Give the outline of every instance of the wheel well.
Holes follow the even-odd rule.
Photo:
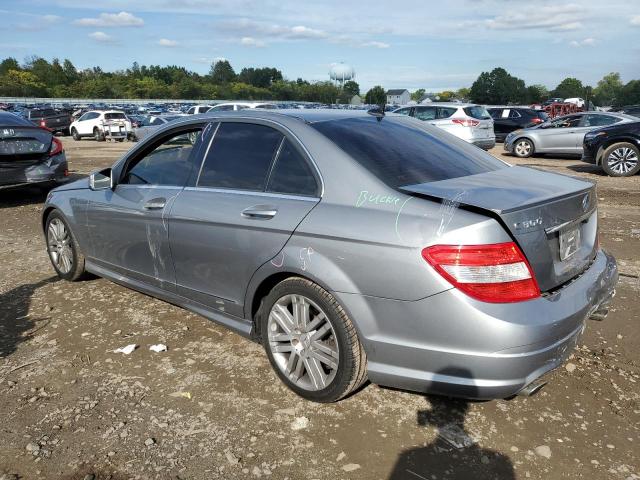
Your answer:
[[[56,208],[52,206],[50,206],[43,212],[42,219],[42,227],[43,231],[45,231],[46,225],[47,220],[50,215]]]

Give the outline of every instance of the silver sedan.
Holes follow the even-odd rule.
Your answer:
[[[504,149],[520,158],[526,158],[536,153],[548,153],[582,155],[582,148],[584,136],[588,131],[619,123],[637,121],[637,118],[622,113],[596,112],[582,112],[558,117],[551,121],[531,127],[514,131],[507,136],[504,143]]]

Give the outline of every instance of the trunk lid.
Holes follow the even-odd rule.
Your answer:
[[[17,127],[0,127],[0,184],[7,184],[20,183],[24,181],[24,173],[26,169],[39,163],[46,161],[49,157],[48,153],[50,149],[52,140],[51,133],[41,128],[37,127],[15,126]]]
[[[595,183],[525,167],[510,167],[485,173],[422,184],[400,187],[404,192],[443,200],[459,206],[479,210],[496,218],[519,245],[532,267],[541,290],[546,292],[560,286],[581,273],[589,266],[596,253],[597,219]]]

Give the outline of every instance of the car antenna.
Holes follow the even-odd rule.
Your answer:
[[[385,115],[385,104],[381,104],[376,107],[368,110],[367,113],[377,118],[378,122],[380,122]]]

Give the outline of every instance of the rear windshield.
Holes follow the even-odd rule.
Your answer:
[[[35,109],[30,111],[30,118],[38,118],[56,116],[57,114],[56,110],[50,109]]]
[[[126,119],[126,117],[124,113],[117,112],[115,113],[105,113],[104,117],[105,117],[106,120],[125,119]]]
[[[393,188],[454,178],[483,173],[507,167],[504,163],[476,147],[452,138],[447,133],[436,131],[428,131],[416,120],[404,117],[387,117],[379,121],[372,116],[313,123],[310,125],[327,137],[382,181]]]
[[[484,106],[470,106],[463,109],[466,114],[471,117],[478,119],[490,119],[491,117],[487,111]]]

